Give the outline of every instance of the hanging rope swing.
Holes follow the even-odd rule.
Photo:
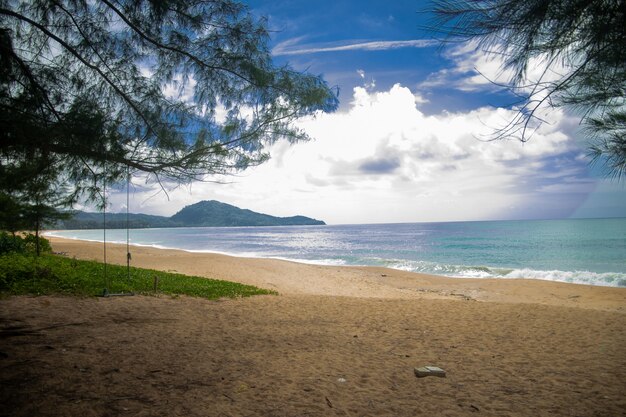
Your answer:
[[[130,273],[130,267],[131,257],[130,248],[129,241],[130,243],[129,225],[130,221],[129,220],[129,205],[130,183],[131,179],[130,174],[130,168],[127,164],[127,176],[126,199],[126,245],[127,257],[126,255],[127,261],[127,278],[129,282],[131,278]]]
[[[107,202],[106,197],[106,161],[105,163],[105,174],[103,178],[103,246],[104,275],[105,287],[102,294],[103,297],[122,296],[131,296],[135,294],[131,292],[111,293],[110,290],[110,280],[107,269],[107,259],[106,236],[107,229],[106,216],[106,206]],[[130,181],[131,179],[129,166],[127,166],[126,202],[126,240],[127,278],[129,282],[131,278],[130,271],[130,263],[131,259],[130,246],[130,235],[129,231],[130,227],[129,216],[129,207]]]

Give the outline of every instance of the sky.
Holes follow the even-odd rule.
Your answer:
[[[264,213],[279,216],[304,215],[335,224],[603,217],[626,216],[626,183],[604,178],[600,169],[590,165],[578,118],[559,109],[545,110],[545,122],[525,144],[515,140],[485,141],[489,134],[515,116],[513,95],[492,82],[507,80],[498,56],[465,44],[447,44],[444,48],[426,28],[429,16],[421,11],[426,2],[398,0],[390,1],[318,1],[256,0],[247,2],[254,14],[267,18],[272,37],[270,46],[276,63],[323,76],[330,86],[339,88],[340,107],[336,112],[303,119],[296,123],[313,139],[293,145],[280,142],[270,148],[271,161],[218,182],[205,182],[169,189],[167,194],[136,179],[131,191],[130,211],[170,216],[185,206],[203,200],[216,200]],[[126,195],[122,189],[110,195],[110,210],[125,211]]]

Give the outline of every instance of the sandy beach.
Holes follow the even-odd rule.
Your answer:
[[[18,297],[0,300],[0,380],[2,387],[0,415],[109,416],[353,416],[461,416],[473,414],[491,416],[626,416],[626,289],[566,284],[534,280],[456,279],[379,268],[306,265],[271,259],[254,259],[132,247],[133,265],[234,281],[275,290],[281,295],[211,301],[186,297],[144,296],[105,298]],[[82,259],[102,259],[102,244],[53,238],[53,250]],[[447,378],[416,378],[413,368],[431,364],[445,369]],[[108,261],[125,264],[126,246],[108,245]]]

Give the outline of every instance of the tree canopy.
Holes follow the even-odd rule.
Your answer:
[[[333,111],[337,105],[337,96],[322,78],[274,64],[268,46],[269,34],[264,20],[253,16],[245,6],[233,0],[36,0],[24,1],[0,0],[0,174],[5,185],[23,165],[38,164],[60,184],[66,186],[68,201],[74,201],[81,196],[97,197],[103,181],[114,182],[124,178],[129,167],[133,172],[143,172],[154,180],[194,181],[211,174],[228,174],[268,159],[267,146],[280,138],[292,141],[307,140],[306,134],[293,126],[294,119],[320,111]]]
[[[526,142],[541,121],[537,111],[547,106],[563,106],[580,114],[594,161],[602,161],[608,169],[609,174],[619,178],[626,176],[626,3],[621,0],[433,0],[435,17],[432,26],[453,40],[476,41],[479,46],[489,51],[501,54],[505,69],[513,72],[511,90],[520,97],[517,116],[507,125],[495,133],[495,138],[513,137]],[[528,83],[527,75],[531,66],[538,63],[545,69],[539,78]]]

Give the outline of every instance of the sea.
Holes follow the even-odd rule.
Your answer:
[[[106,230],[107,242],[126,243],[128,237],[131,245],[226,254],[234,256],[282,259],[311,264],[379,266],[408,271],[464,278],[495,278],[508,279],[525,278],[604,286],[626,287],[626,218],[584,219],[461,222],[388,224],[260,227],[212,227]],[[104,241],[104,230],[64,230],[47,233],[54,236],[91,241]]]

